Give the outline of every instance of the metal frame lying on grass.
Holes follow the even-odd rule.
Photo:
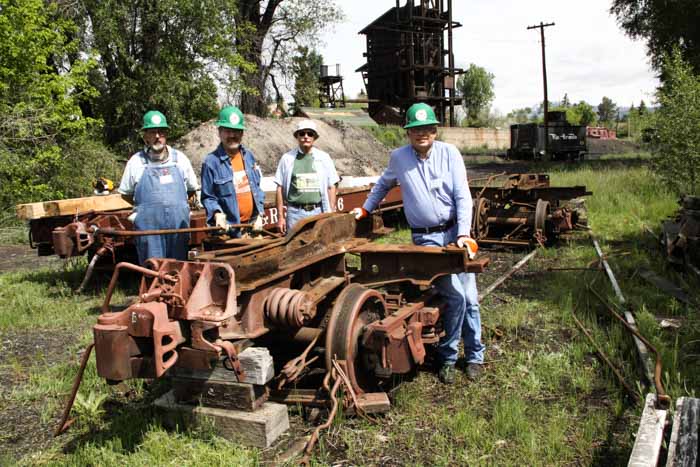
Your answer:
[[[352,214],[328,213],[301,220],[286,237],[236,240],[229,249],[223,242],[218,249],[193,255],[190,262],[151,257],[144,267],[119,262],[110,283],[97,324],[93,327],[97,372],[110,383],[136,378],[157,378],[176,375],[179,369],[211,375],[206,384],[251,384],[241,362],[246,348],[266,347],[280,370],[258,393],[268,394],[271,386],[282,400],[286,390],[293,404],[297,389],[309,388],[317,391],[311,406],[323,399],[338,411],[341,407],[362,415],[388,399],[385,393],[396,375],[412,375],[425,360],[426,354],[440,340],[445,302],[430,285],[444,275],[462,272],[481,273],[489,262],[488,258],[469,260],[465,248],[374,244],[370,241],[385,229],[378,215],[357,222]],[[113,311],[110,301],[123,269],[143,274],[137,300],[121,311]],[[57,433],[64,431],[70,408],[69,404]],[[73,401],[81,377],[77,377],[69,401]],[[354,256],[359,257],[359,266],[353,266]]]

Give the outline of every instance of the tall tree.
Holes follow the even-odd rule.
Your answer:
[[[296,107],[307,106],[312,106],[318,102],[318,98],[320,71],[323,60],[322,56],[314,49],[305,46],[301,46],[297,49],[297,53],[292,59],[291,68],[294,74],[294,98]]]
[[[46,2],[42,0],[0,0],[0,116],[0,210],[5,210],[16,203],[83,194],[89,187],[90,178],[98,171],[107,176],[113,175],[104,171],[111,157],[95,141],[91,130],[96,122],[83,115],[79,105],[97,93],[88,83],[88,73],[95,64],[89,56],[81,55],[70,62],[69,57],[76,56],[79,49],[75,24],[59,15],[56,2]]]
[[[112,145],[126,141],[138,141],[136,137],[143,112],[151,108],[163,111],[168,119],[175,137],[202,121],[212,118],[217,109],[217,88],[214,71],[219,71],[227,78],[226,69],[250,67],[231,46],[235,39],[236,28],[232,0],[203,0],[196,2],[188,0],[84,0],[70,3],[67,11],[81,27],[83,50],[95,51],[100,71],[91,75],[91,82],[101,93],[85,111],[104,120],[106,141]]]
[[[494,75],[483,68],[472,63],[462,76],[460,76],[457,82],[457,88],[458,94],[463,98],[463,105],[467,115],[467,120],[469,125],[477,125],[482,112],[487,112],[495,96],[493,83]]]
[[[536,119],[533,115],[533,109],[530,107],[515,109],[508,113],[506,117],[511,121],[518,124],[531,122]]]
[[[617,16],[618,23],[629,36],[636,39],[645,39],[652,65],[661,72],[664,54],[674,47],[678,47],[682,57],[694,69],[695,73],[700,73],[700,10],[697,0],[613,0],[610,12]]]
[[[645,103],[643,99],[640,102],[638,109],[639,114],[642,115],[646,114],[647,112],[647,108]]]
[[[277,96],[281,95],[280,87],[285,76],[290,75],[291,58],[298,47],[317,41],[319,34],[325,29],[343,18],[342,11],[335,0],[237,0],[237,13],[236,46],[247,62],[254,64],[254,68],[242,67],[238,71],[245,85],[240,97],[241,108],[244,112],[264,116],[267,112],[265,101],[268,90],[268,85],[272,87]]]
[[[581,101],[567,109],[567,119],[569,123],[587,126],[595,125],[597,117],[596,113],[591,105],[584,101]]]
[[[670,187],[680,193],[696,194],[700,193],[700,139],[696,136],[700,126],[700,75],[694,73],[692,67],[684,61],[680,50],[676,49],[664,59],[664,70],[667,80],[657,93],[658,109],[653,114],[656,128],[653,149],[656,172],[663,178]]]
[[[571,103],[568,97],[568,93],[565,93],[564,97],[562,99],[561,104],[560,102],[561,107],[566,108],[564,109],[571,107]]]
[[[598,106],[597,111],[600,122],[608,124],[614,121],[617,115],[617,107],[615,103],[609,98],[604,96],[601,102]]]

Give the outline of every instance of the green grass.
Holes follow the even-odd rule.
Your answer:
[[[394,408],[376,424],[345,416],[320,438],[313,464],[327,465],[344,460],[356,465],[623,465],[627,462],[641,408],[631,403],[608,368],[595,357],[593,349],[571,318],[573,310],[634,388],[641,375],[630,337],[585,290],[589,282],[608,298],[614,294],[601,272],[544,272],[547,266],[586,266],[598,258],[586,234],[580,234],[540,253],[524,270],[481,303],[488,368],[480,382],[472,385],[460,371],[455,386],[443,387],[431,372],[424,372],[392,392]],[[572,164],[536,164],[532,170],[549,172],[554,186],[584,185],[595,194],[587,199],[589,221],[635,313],[640,330],[662,353],[665,387],[673,398],[699,393],[700,322],[696,311],[681,305],[643,281],[637,272],[642,266],[653,270],[685,288],[698,300],[699,282],[668,268],[644,226],[658,231],[659,222],[677,210],[676,198],[655,181],[645,158],[615,158]],[[67,434],[21,460],[24,465],[256,465],[267,459],[261,450],[240,448],[205,431],[167,429],[149,404],[168,387],[132,382],[128,398],[99,379],[92,359],[81,392],[86,400],[76,412],[79,421]],[[59,355],[51,354],[27,360],[5,360],[0,370],[18,382],[0,404],[6,406],[40,405],[44,423],[54,422],[78,366],[77,351],[90,340],[90,327],[94,323],[101,295],[76,296],[71,292],[81,278],[82,262],[60,270],[27,271],[0,275],[0,333],[35,332],[74,333],[74,341]],[[682,322],[680,330],[662,330],[658,318],[674,317]],[[394,231],[384,242],[410,242],[409,230]],[[498,275],[489,270],[479,279],[482,288]],[[122,290],[112,302],[119,303],[134,290]]]
[[[4,245],[11,244],[15,245],[20,244],[28,244],[28,231],[26,227],[22,226],[9,226],[7,227],[0,227],[0,245]]]

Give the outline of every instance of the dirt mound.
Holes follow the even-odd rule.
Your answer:
[[[617,139],[605,139],[587,138],[588,154],[621,154],[640,151],[641,148],[639,144],[629,141]]]
[[[335,163],[339,175],[354,176],[366,176],[379,175],[387,164],[390,151],[367,131],[338,122],[328,123],[315,119],[320,137],[316,144],[318,148],[329,153]],[[265,176],[271,176],[275,173],[280,156],[297,145],[293,133],[301,118],[273,119],[265,119],[250,115],[245,115],[246,128],[243,143],[246,147],[252,150]],[[207,154],[216,148],[219,143],[218,133],[213,120],[203,124],[175,142],[174,146],[187,154],[191,160],[195,171],[200,174],[202,162]]]

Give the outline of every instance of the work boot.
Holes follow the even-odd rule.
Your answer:
[[[443,364],[440,369],[438,375],[440,381],[444,384],[453,384],[455,380],[455,368],[454,364]]]
[[[468,363],[466,370],[466,373],[469,380],[475,381],[480,378],[480,377],[483,372],[483,368],[482,364],[476,363]]]

